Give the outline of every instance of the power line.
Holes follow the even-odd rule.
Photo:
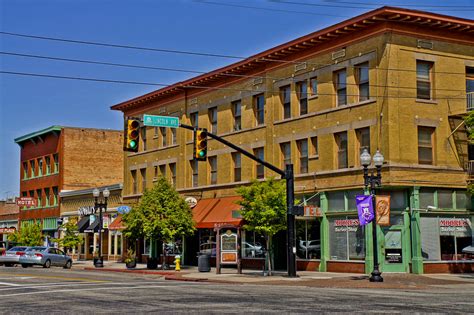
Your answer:
[[[416,5],[408,4],[395,4],[391,3],[390,6],[403,7],[413,7],[434,8],[471,8],[474,6],[470,5],[436,5],[420,4],[422,5],[414,4]],[[388,4],[384,3],[377,3],[357,2],[335,0],[331,2],[345,4],[354,4],[378,6],[385,6]],[[275,2],[279,2],[279,0],[270,0],[268,1]],[[325,2],[327,1],[322,0]]]
[[[47,74],[31,73],[11,71],[5,71],[1,70],[0,73],[12,75],[49,78],[72,80],[88,81],[108,83],[128,84],[167,87],[178,85],[180,83],[170,84],[146,82],[132,81],[91,78],[72,76],[64,76]],[[205,86],[198,86],[186,85],[182,84],[180,88],[198,89],[207,90],[222,90],[242,92],[249,92],[254,93],[259,92],[263,93],[267,92],[272,93],[279,93],[281,90],[253,89],[242,89],[228,88]],[[370,97],[380,98],[403,99],[416,99],[416,96],[380,96],[376,95]],[[458,99],[465,100],[466,96],[459,96],[464,94],[454,96],[440,95],[435,99],[452,99],[450,100]],[[337,93],[318,93],[317,96],[337,96]],[[346,96],[360,96],[357,94],[346,94]],[[388,86],[385,88],[400,88],[395,86],[393,87]],[[296,93],[296,91],[291,91],[292,93]]]

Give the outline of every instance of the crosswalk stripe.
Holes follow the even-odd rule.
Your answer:
[[[20,284],[11,283],[5,282],[0,282],[0,285],[13,286],[20,286]]]

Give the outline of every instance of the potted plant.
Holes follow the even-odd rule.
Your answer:
[[[124,261],[128,269],[135,268],[137,263],[136,260],[136,254],[134,250],[130,248],[129,248],[125,257]]]

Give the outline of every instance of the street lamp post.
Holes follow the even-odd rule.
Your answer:
[[[372,201],[374,212],[376,208],[375,201],[375,194],[376,196],[375,187],[381,187],[381,168],[383,164],[384,158],[382,154],[377,150],[373,157],[371,157],[367,149],[365,148],[360,156],[360,160],[364,170],[364,183],[366,190],[370,184],[370,193],[372,196]],[[374,219],[372,220],[373,248],[374,264],[374,268],[369,279],[370,282],[383,282],[383,279],[379,270],[378,253],[376,217],[374,213]],[[376,168],[376,174],[375,176],[373,170],[369,176],[368,172],[368,167],[371,163],[372,159]]]
[[[93,191],[93,195],[95,199],[95,212],[98,208],[99,210],[99,256],[95,263],[95,267],[98,268],[103,267],[102,248],[102,230],[103,226],[102,215],[102,210],[107,211],[107,204],[108,198],[110,195],[110,191],[106,188],[102,191],[103,197],[104,197],[103,202],[99,202],[99,199],[100,193],[99,189],[95,188]]]

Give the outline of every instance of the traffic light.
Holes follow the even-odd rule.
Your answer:
[[[139,139],[140,133],[140,121],[137,119],[126,119],[125,121],[124,132],[124,151],[134,152],[138,152]]]
[[[200,161],[205,161],[207,158],[207,129],[196,129],[194,133],[194,159]]]

